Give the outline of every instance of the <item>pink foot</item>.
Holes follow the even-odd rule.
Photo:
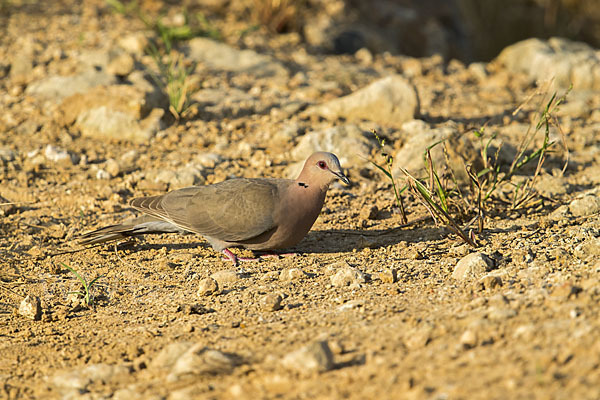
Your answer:
[[[239,257],[237,256],[232,252],[228,249],[224,249],[221,251],[225,254],[226,258],[226,260],[230,260],[233,264],[234,268],[238,266],[238,261],[245,262],[254,261],[258,261],[258,258]]]

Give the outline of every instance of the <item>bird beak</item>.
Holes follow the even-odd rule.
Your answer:
[[[336,172],[337,171],[331,171],[332,173],[344,183],[347,185],[350,185],[350,182],[348,178],[340,171]]]

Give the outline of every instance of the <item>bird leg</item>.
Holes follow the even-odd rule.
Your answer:
[[[253,261],[258,261],[259,259],[260,258],[255,258],[239,257],[237,256],[232,252],[228,249],[223,249],[222,251],[225,255],[227,260],[229,260],[233,263],[234,267],[238,267],[238,261],[244,262]]]

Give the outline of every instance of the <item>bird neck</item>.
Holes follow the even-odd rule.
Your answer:
[[[301,188],[306,189],[314,193],[318,192],[322,193],[327,191],[329,187],[330,182],[328,181],[316,179],[314,175],[303,169],[299,176],[295,181],[295,184]]]

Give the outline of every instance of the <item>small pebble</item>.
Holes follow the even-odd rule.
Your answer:
[[[279,279],[282,281],[289,281],[302,279],[307,277],[307,275],[302,269],[298,268],[288,268],[290,269],[285,269],[280,272]]]
[[[42,310],[40,300],[38,297],[28,295],[20,304],[18,311],[19,315],[36,321],[41,319]]]
[[[364,220],[373,220],[377,219],[377,218],[379,211],[378,207],[375,205],[371,205],[373,206],[366,206],[362,208],[360,214],[360,218]]]
[[[470,330],[467,330],[461,335],[460,342],[465,349],[469,349],[475,347],[477,344],[477,333],[472,330],[468,329]]]
[[[121,168],[118,162],[111,158],[106,161],[104,169],[110,176],[112,178],[116,177],[117,176],[121,173]]]
[[[337,287],[356,286],[366,282],[366,278],[364,273],[346,263],[346,265],[341,267],[330,279],[333,286]]]
[[[217,281],[210,277],[208,278],[202,279],[199,283],[197,294],[199,296],[208,296],[214,294],[218,294],[219,290],[219,286]]]
[[[220,287],[226,286],[224,284],[229,284],[237,282],[240,278],[240,275],[234,270],[223,270],[214,273],[210,277],[216,281]]]
[[[334,366],[333,359],[333,355],[331,349],[326,341],[319,341],[303,347],[286,355],[281,361],[282,365],[286,368],[297,372],[304,375],[308,375],[317,372],[323,372],[331,370]]]
[[[474,286],[476,291],[487,290],[492,290],[502,286],[502,280],[499,276],[491,275],[486,275],[476,282]]]
[[[378,273],[378,276],[381,281],[385,283],[395,283],[397,280],[397,271],[394,269],[385,269],[385,270]]]
[[[267,311],[276,311],[282,309],[281,303],[283,299],[281,295],[272,293],[263,296],[260,300],[260,306],[262,310]]]
[[[478,253],[472,253],[462,258],[456,265],[452,275],[453,278],[459,280],[469,280],[492,269],[493,265],[493,261],[485,254],[476,252]]]
[[[173,366],[171,372],[167,378],[167,381],[172,382],[176,381],[186,375],[213,375],[230,372],[238,363],[237,356],[226,354],[220,351],[208,348],[200,343],[194,345],[179,357],[178,357]]]

